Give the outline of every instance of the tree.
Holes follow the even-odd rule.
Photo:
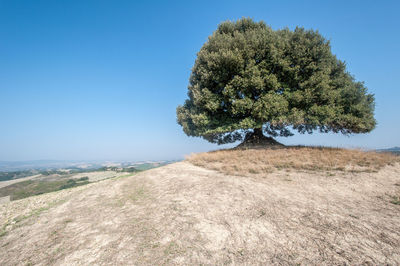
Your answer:
[[[229,21],[221,23],[198,53],[190,78],[188,89],[188,97],[183,106],[177,106],[177,120],[188,136],[200,136],[211,142],[221,144],[244,140],[249,143],[267,140],[270,144],[275,142],[270,138],[266,138],[264,133],[272,137],[293,135],[292,131],[311,134],[314,130],[347,134],[369,132],[375,127],[374,110],[374,96],[368,93],[363,83],[357,81],[346,69],[346,65],[332,54],[329,41],[315,31],[298,27],[293,31],[287,29],[273,30],[263,22],[255,22],[251,19],[244,18],[234,22]]]

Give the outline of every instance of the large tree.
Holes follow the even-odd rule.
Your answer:
[[[301,133],[311,133],[315,130],[347,134],[369,132],[375,127],[374,110],[374,96],[368,93],[363,83],[356,80],[346,69],[346,65],[332,54],[329,41],[315,31],[297,27],[294,31],[288,29],[273,30],[263,22],[255,22],[251,19],[244,18],[234,22],[222,22],[198,53],[190,78],[188,89],[188,97],[183,106],[177,107],[177,119],[186,134],[190,136],[200,136],[211,142],[221,144],[243,140],[250,141],[264,138],[265,134],[273,137],[293,135],[292,131],[296,130]]]

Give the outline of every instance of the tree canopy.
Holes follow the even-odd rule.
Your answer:
[[[248,133],[258,131],[271,136],[290,136],[294,130],[303,133],[311,133],[316,130],[323,132],[332,132],[345,134],[370,132],[375,127],[374,110],[374,96],[368,93],[363,83],[356,80],[346,69],[345,63],[332,54],[330,44],[319,32],[298,27],[293,31],[288,29],[274,30],[263,22],[255,22],[251,19],[244,18],[234,22],[229,21],[221,23],[198,53],[190,78],[188,89],[188,97],[183,106],[177,106],[177,120],[188,136],[200,136],[211,142],[222,144],[244,139]]]

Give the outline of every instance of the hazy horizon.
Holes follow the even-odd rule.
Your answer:
[[[348,70],[360,81],[364,81],[370,92],[375,94],[377,128],[370,133],[350,136],[331,134],[296,135],[288,138],[276,138],[282,143],[292,145],[320,145],[338,147],[373,149],[400,146],[398,135],[400,120],[399,92],[395,80],[400,74],[398,45],[400,38],[397,34],[400,22],[397,17],[400,3],[396,1],[377,2],[373,1],[337,1],[333,2],[309,1],[302,3],[295,1],[207,1],[197,2],[177,1],[165,2],[107,1],[0,1],[0,33],[2,37],[0,44],[0,120],[0,161],[60,160],[111,161],[167,160],[183,158],[185,154],[235,146],[231,145],[219,146],[198,138],[187,137],[176,122],[176,107],[186,99],[189,76],[198,51],[210,35],[222,21],[250,17],[257,21],[262,20],[275,29],[300,26],[317,30],[325,37],[331,41],[332,51],[338,58],[347,62]]]

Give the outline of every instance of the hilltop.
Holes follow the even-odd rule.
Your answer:
[[[50,264],[66,265],[89,264],[133,264],[137,265],[182,264],[360,264],[400,264],[400,167],[397,156],[336,149],[305,149],[258,150],[258,154],[251,150],[223,151],[194,155],[184,161],[138,173],[15,201],[0,206],[0,265]],[[258,166],[265,160],[269,162],[263,169]],[[238,161],[242,164],[229,164],[228,161]]]

